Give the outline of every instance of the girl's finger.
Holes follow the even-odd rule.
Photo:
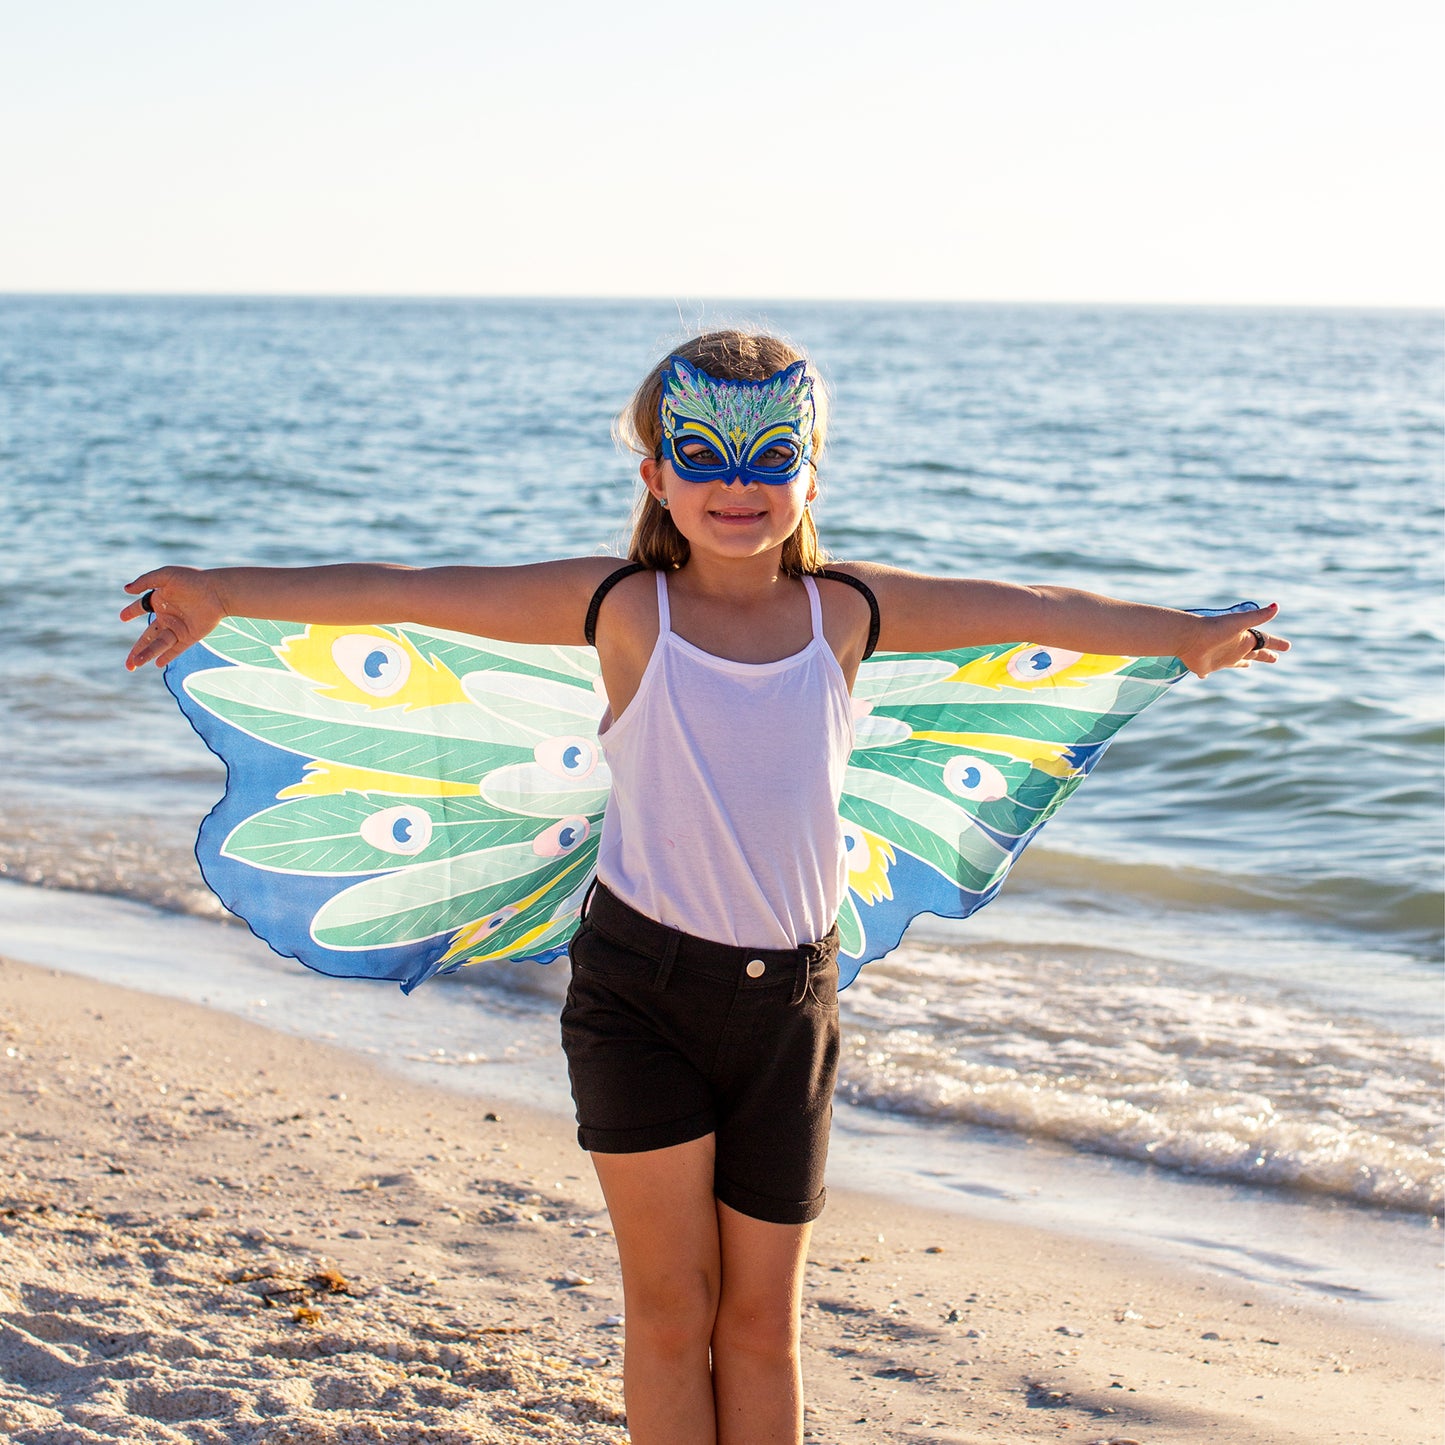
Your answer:
[[[1267,651],[1278,653],[1290,650],[1291,645],[1288,640],[1265,632],[1261,629],[1255,628],[1249,630],[1255,634],[1259,641],[1258,651],[1262,652]]]
[[[126,659],[127,670],[135,671],[153,659],[160,667],[183,650],[181,640],[172,628],[160,626],[153,620],[134,645]]]
[[[141,593],[135,600],[127,603],[120,613],[121,620],[130,620],[155,611],[154,596],[158,589],[158,585],[146,586],[148,574],[127,585],[124,590],[131,593]]]
[[[129,620],[154,610],[152,603],[154,593],[160,590],[166,580],[163,575],[165,568],[148,572],[125,584],[123,590],[127,593],[137,597],[137,601],[129,603],[120,613],[122,620]]]

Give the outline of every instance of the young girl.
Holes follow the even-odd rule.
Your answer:
[[[131,582],[123,620],[154,612],[126,665],[166,664],[229,615],[337,625],[406,621],[519,643],[596,645],[609,706],[599,732],[612,778],[595,884],[570,951],[573,971],[561,1025],[583,1147],[591,1152],[616,1232],[626,1301],[625,1391],[635,1445],[758,1445],[801,1440],[800,1289],[811,1223],[819,1214],[838,1049],[836,916],[847,884],[838,802],[854,732],[849,692],[861,660],[873,650],[923,652],[1025,640],[1081,653],[1179,657],[1196,675],[1274,658],[1290,644],[1267,632],[1275,607],[1211,618],[1064,589],[923,576],[871,563],[826,569],[811,515],[826,425],[824,390],[806,359],[779,339],[730,331],[698,336],[653,368],[620,420],[621,436],[644,457],[628,568],[602,556],[507,567],[158,568]]]

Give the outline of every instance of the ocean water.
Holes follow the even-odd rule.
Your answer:
[[[0,875],[18,886],[108,895],[210,924],[221,955],[236,939],[197,876],[190,843],[223,778],[154,675],[126,675],[121,583],[159,562],[296,564],[345,559],[492,563],[622,547],[635,467],[610,444],[609,423],[648,364],[691,326],[741,320],[772,324],[810,347],[834,395],[819,526],[832,553],[942,572],[1060,583],[1184,607],[1278,600],[1295,649],[1284,663],[1187,682],[1132,726],[1016,870],[1000,899],[963,926],[927,920],[846,993],[842,1098],[864,1133],[919,1140],[911,1156],[968,1142],[1215,1184],[1254,1197],[1420,1222],[1442,1213],[1442,693],[1445,344],[1438,315],[834,304],[679,309],[660,303],[235,300],[0,297]],[[506,1018],[553,1008],[557,983],[504,969],[466,973],[461,996]]]

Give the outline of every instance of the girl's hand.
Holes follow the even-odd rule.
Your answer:
[[[145,616],[148,609],[155,613],[126,658],[126,669],[133,671],[152,661],[161,667],[208,634],[227,613],[211,574],[196,568],[164,567],[148,572],[126,586],[125,592],[141,595],[119,613],[122,622]]]
[[[1263,608],[1200,619],[1197,639],[1179,651],[1179,657],[1197,676],[1204,677],[1213,671],[1230,667],[1246,667],[1255,662],[1274,663],[1280,654],[1290,649],[1290,641],[1267,632],[1267,625],[1273,621],[1278,611],[1278,603]]]

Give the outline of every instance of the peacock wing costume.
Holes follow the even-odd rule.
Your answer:
[[[467,964],[512,959],[553,960],[565,951],[593,873],[610,777],[596,737],[606,700],[591,649],[513,645],[410,624],[338,627],[231,618],[166,667],[166,681],[188,719],[227,766],[227,791],[201,826],[196,853],[208,886],[274,950],[329,975],[394,980],[405,990]],[[1186,673],[1178,659],[1092,656],[1021,643],[927,654],[885,654],[862,663],[854,689],[856,737],[841,802],[850,887],[839,918],[841,983],[895,947],[916,915],[965,918],[993,898],[1016,858],[1095,765],[1117,731]]]

